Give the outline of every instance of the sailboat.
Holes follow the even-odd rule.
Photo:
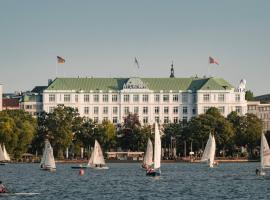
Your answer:
[[[41,169],[43,170],[52,171],[56,171],[56,167],[53,153],[53,148],[52,148],[50,143],[49,140],[46,139],[45,142],[45,147],[41,161],[40,166]]]
[[[8,162],[10,161],[10,157],[6,150],[4,143],[2,148],[1,144],[0,147],[0,165],[4,165]]]
[[[106,166],[105,161],[103,155],[102,149],[101,149],[100,145],[96,139],[95,141],[94,150],[93,150],[90,158],[88,163],[88,167],[96,169],[110,169],[108,168],[110,167]]]
[[[268,143],[264,134],[265,133],[262,133],[261,140],[261,148],[260,152],[261,158],[261,168],[260,175],[265,175],[266,173],[265,174],[265,169],[270,168],[270,151]]]
[[[153,168],[151,167],[147,170],[146,175],[149,176],[160,176],[161,172],[160,170],[161,162],[161,144],[160,133],[157,122],[156,124],[155,122],[155,134],[154,151],[154,163]]]
[[[147,147],[146,151],[143,161],[142,168],[147,169],[153,164],[153,146],[151,141],[149,137],[148,139]]]
[[[201,162],[208,162],[209,166],[210,167],[212,168],[216,164],[214,160],[215,157],[216,145],[215,139],[213,134],[212,136],[211,133],[209,133],[209,137],[204,151],[201,159]]]

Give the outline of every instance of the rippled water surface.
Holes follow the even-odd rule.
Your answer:
[[[97,170],[89,169],[85,170],[84,176],[79,176],[79,170],[71,169],[72,164],[58,164],[56,173],[52,173],[39,170],[39,164],[11,164],[4,166],[0,166],[0,178],[12,192],[33,192],[41,194],[31,196],[0,196],[0,199],[29,199],[56,200],[83,199],[109,199],[113,200],[118,199],[191,199],[270,199],[270,172],[268,177],[256,177],[255,170],[259,163],[233,163],[221,164],[219,167],[211,169],[202,164],[174,163],[162,164],[162,175],[158,178],[146,177],[144,172],[140,167],[140,163],[128,163],[118,164],[109,164],[110,170]]]

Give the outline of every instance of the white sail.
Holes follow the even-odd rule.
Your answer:
[[[209,166],[212,167],[214,166],[214,161],[216,148],[216,144],[215,139],[213,134],[212,138],[210,151],[209,158]]]
[[[0,144],[0,161],[5,161],[4,153],[2,149],[2,146]]]
[[[43,154],[43,158],[42,156],[41,162],[40,164],[41,168],[48,169],[56,169],[56,168],[53,152],[53,148],[51,146],[49,141],[47,140],[45,140],[45,148]]]
[[[144,165],[151,166],[153,162],[153,146],[151,141],[149,137],[148,140],[147,147],[143,162]]]
[[[95,167],[97,165],[105,165],[105,162],[101,148],[98,142],[97,141],[96,139],[95,142],[94,149],[93,151],[90,158],[88,165],[93,166],[91,167]]]
[[[3,145],[3,151],[4,157],[6,161],[10,161],[10,157],[6,150],[5,145]]]
[[[264,134],[262,132],[261,141],[261,167],[262,169],[269,168],[270,168],[270,152],[268,143]]]
[[[207,161],[209,162],[209,166],[212,167],[213,167],[214,163],[215,154],[216,148],[216,144],[214,136],[210,135],[212,134],[210,132],[209,136],[206,146],[201,159],[201,162],[205,162]]]
[[[155,139],[154,154],[154,169],[156,169],[160,168],[161,158],[161,144],[160,135],[157,123],[155,123]]]
[[[92,166],[93,164],[94,151],[92,151],[91,154],[91,156],[88,163],[88,166]]]

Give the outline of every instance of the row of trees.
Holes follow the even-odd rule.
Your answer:
[[[58,158],[63,158],[63,154],[68,147],[75,156],[80,154],[81,147],[88,149],[94,145],[95,138],[99,141],[105,151],[121,149],[135,151],[144,151],[149,137],[153,139],[153,125],[141,125],[137,115],[129,114],[122,125],[117,127],[109,121],[105,121],[101,124],[96,124],[90,118],[81,117],[75,109],[60,105],[51,113],[43,113],[35,119],[25,112],[21,110],[13,111],[4,111],[0,112],[0,143],[6,144],[7,150],[17,159],[25,152],[42,154],[44,141],[47,137],[54,148],[55,154]],[[210,132],[215,135],[217,146],[217,151],[220,156],[232,156],[238,152],[240,147],[247,147],[250,157],[254,157],[254,149],[258,147],[262,130],[262,122],[254,114],[247,114],[244,116],[240,116],[234,111],[226,117],[228,118],[223,117],[216,108],[211,108],[205,113],[193,118],[188,122],[171,123],[167,124],[162,127],[162,145],[165,149],[171,147],[176,147],[177,154],[183,155],[190,151],[201,152],[205,145]]]

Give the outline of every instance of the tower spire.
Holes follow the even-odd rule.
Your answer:
[[[174,74],[174,70],[173,66],[174,68],[173,60],[171,66],[171,71],[170,78],[174,78],[175,77]]]

